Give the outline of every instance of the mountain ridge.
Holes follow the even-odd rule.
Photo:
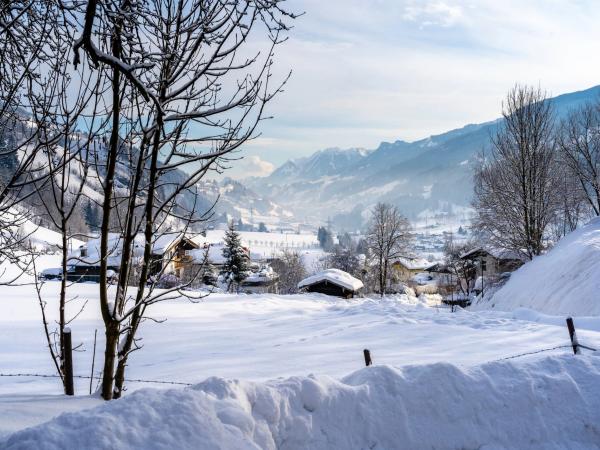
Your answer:
[[[399,140],[392,142],[381,142],[376,149],[359,152],[357,148],[320,150],[307,157],[288,160],[267,177],[244,180],[258,194],[266,195],[292,211],[295,215],[305,217],[317,222],[340,217],[340,226],[360,226],[374,203],[384,201],[395,204],[410,218],[416,218],[425,210],[450,213],[468,208],[471,200],[473,163],[477,154],[490,144],[490,137],[503,118],[479,123],[472,123],[449,131],[410,142]],[[549,99],[554,105],[557,120],[562,119],[571,110],[587,102],[600,98],[600,85],[586,89],[559,95]]]

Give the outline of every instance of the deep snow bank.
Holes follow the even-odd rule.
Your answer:
[[[519,307],[524,307],[550,314],[581,315],[600,315],[600,218],[596,218],[586,225],[563,238],[550,252],[536,258],[513,273],[506,285],[497,291],[490,300],[474,306],[474,309],[492,307],[509,311]]]
[[[115,449],[352,449],[454,449],[463,448],[506,449],[510,448],[579,449],[600,448],[600,356],[589,355],[579,357],[569,356],[491,363],[466,371],[447,364],[406,367],[400,370],[385,366],[374,366],[360,370],[339,381],[328,377],[297,377],[266,383],[253,383],[211,378],[193,388],[163,391],[146,389],[138,391],[120,400],[75,413],[66,413],[44,424],[15,433],[0,445],[4,449]]]

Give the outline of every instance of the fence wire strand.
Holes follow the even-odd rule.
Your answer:
[[[572,348],[572,345],[568,344],[570,345],[562,345],[549,348],[546,348],[534,351],[522,353],[490,361],[491,362],[496,362],[513,359],[525,356],[542,353],[544,352],[551,351],[563,348]]]
[[[48,374],[26,373],[0,373],[0,377],[27,377],[50,378],[60,378],[60,376],[55,374]],[[175,381],[155,380],[133,379],[126,379],[125,382],[132,382],[147,383],[160,384],[179,385],[192,386],[194,383],[190,383]],[[91,379],[91,376],[79,375],[73,375],[73,378],[82,379]],[[99,377],[94,377],[95,379]]]
[[[487,362],[498,362],[517,358],[541,353],[566,348],[573,348],[573,344],[568,344],[547,348],[541,349],[534,351],[526,352],[489,361]],[[192,386],[193,383],[182,382],[178,381],[156,380],[134,379],[125,379],[126,382],[148,383],[155,384],[180,385],[183,386]],[[0,377],[26,377],[49,378],[60,378],[60,376],[56,374],[19,373],[0,373]],[[597,349],[578,343],[577,347],[592,351],[597,351]],[[85,379],[100,378],[83,375],[73,375],[73,378],[81,379]]]

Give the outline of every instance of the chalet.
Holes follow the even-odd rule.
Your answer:
[[[424,271],[428,273],[433,277],[449,274],[450,272],[449,268],[443,263],[441,262],[437,262],[429,265]]]
[[[187,236],[182,232],[176,232],[172,233],[166,233],[158,237],[153,244],[152,251],[152,265],[151,274],[161,273],[168,274],[173,274],[178,277],[182,276],[185,269],[193,260],[193,254],[194,250],[198,250],[199,246],[191,237]]]
[[[391,265],[393,277],[399,281],[406,282],[412,280],[414,276],[426,271],[433,263],[421,258],[399,257],[394,260]]]
[[[183,281],[194,287],[202,284],[215,285],[220,272],[226,262],[226,258],[223,251],[225,247],[224,242],[207,242],[204,236],[199,235],[191,239],[196,247],[188,250],[184,260],[180,260],[178,266],[181,270],[178,272],[173,272]],[[250,268],[255,271],[259,271],[260,265],[251,262],[255,259],[247,247],[242,247],[247,256],[250,263]]]
[[[346,272],[336,269],[327,269],[303,280],[298,284],[297,288],[309,292],[313,292],[322,293],[328,295],[346,298],[353,298],[363,287],[363,283]]]
[[[196,243],[182,232],[170,232],[162,234],[155,239],[152,246],[150,275],[161,273],[180,276],[184,267],[192,261],[191,252],[199,247]],[[98,281],[100,270],[100,239],[96,237],[69,254],[68,263],[67,279],[74,281]],[[122,236],[116,233],[110,233],[108,241],[108,253],[107,261],[108,269],[113,276],[120,271],[122,252]],[[141,261],[144,249],[144,238],[141,234],[136,236],[133,246],[133,258]]]
[[[95,238],[81,245],[76,249],[69,253],[67,263],[67,280],[79,282],[94,281],[98,282],[100,271],[100,238]],[[119,272],[121,255],[121,246],[120,235],[116,233],[110,233],[108,237],[108,256],[106,259],[108,270],[113,275]]]
[[[464,253],[459,257],[464,260],[472,260],[476,266],[478,275],[487,277],[499,275],[506,272],[512,272],[524,264],[525,260],[523,256],[516,252],[507,250],[488,247],[478,247]]]

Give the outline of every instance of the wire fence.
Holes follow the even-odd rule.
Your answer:
[[[561,349],[572,348],[574,347],[571,344],[561,345],[517,354],[489,361],[487,362],[499,362],[542,353]],[[125,379],[126,382],[173,385],[188,386],[192,386],[192,383],[178,381],[162,380],[136,379]],[[0,377],[25,377],[48,378],[60,378],[60,376],[56,374],[21,373],[0,373]],[[84,375],[73,375],[73,378],[90,380],[91,379],[99,379],[100,376],[93,377]],[[577,347],[592,351],[597,351],[597,349],[581,344],[577,344]],[[369,366],[371,364],[370,351],[368,361],[365,365]]]
[[[581,349],[585,349],[591,351],[598,351],[595,348],[580,344],[576,336],[572,319],[568,317],[567,322],[571,340],[571,344],[567,344],[525,352],[493,360],[487,362],[490,363],[504,361],[561,349],[571,348],[575,354],[579,354]],[[126,379],[125,382],[132,383],[140,383],[187,386],[191,386],[194,384],[180,381],[160,380],[138,379]],[[26,377],[49,378],[62,378],[57,374],[20,373],[0,373],[0,377]],[[366,366],[372,365],[372,359],[370,351],[364,348],[363,352]],[[73,373],[72,378],[91,380],[96,379],[100,381],[101,376],[75,375]]]
[[[526,356],[532,355],[564,348],[572,348],[572,345],[568,344],[570,345],[561,345],[549,348],[540,349],[535,351],[526,352],[506,357],[505,357],[490,361],[488,362],[496,362],[508,360]]]
[[[145,383],[158,384],[179,385],[192,386],[194,383],[189,383],[177,381],[157,380],[133,379],[126,379],[125,382],[132,382]],[[27,377],[50,378],[60,378],[60,376],[56,374],[49,374],[27,373],[0,373],[0,377]],[[73,378],[89,380],[93,378],[90,376],[82,375],[73,375]],[[98,379],[101,377],[93,377],[94,379]]]

